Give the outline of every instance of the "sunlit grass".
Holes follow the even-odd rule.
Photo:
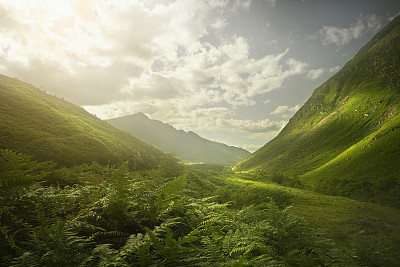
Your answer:
[[[376,202],[395,207],[400,207],[400,170],[398,166],[400,161],[400,151],[398,147],[400,140],[400,72],[400,63],[398,55],[400,54],[400,27],[398,21],[394,21],[375,37],[350,61],[336,74],[315,90],[312,96],[292,118],[279,135],[260,149],[234,167],[237,172],[243,171],[266,174],[278,173],[299,181],[306,187],[325,194],[346,196],[358,200]]]
[[[329,196],[306,190],[282,186],[275,183],[269,182],[254,181],[254,176],[251,174],[240,173],[224,176],[228,183],[233,183],[239,186],[253,186],[265,188],[271,191],[280,192],[291,195],[290,204],[290,209],[293,213],[307,221],[311,226],[324,229],[329,237],[333,239],[345,248],[350,247],[356,238],[368,238],[373,242],[382,242],[385,238],[387,242],[395,244],[400,240],[400,211],[396,209],[391,208],[372,203],[362,202],[339,196]]]

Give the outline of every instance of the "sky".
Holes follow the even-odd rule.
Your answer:
[[[278,134],[292,116],[305,102],[316,88],[343,67],[367,41],[400,12],[400,1],[396,0],[300,0],[142,0],[43,0],[39,1],[0,0],[0,73],[28,82],[50,93],[75,103],[103,120],[142,112],[150,117],[171,124],[176,128],[194,132],[208,139],[244,148],[252,152],[261,147]]]

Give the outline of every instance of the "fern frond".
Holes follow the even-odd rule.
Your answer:
[[[25,252],[20,256],[16,258],[14,258],[11,264],[11,267],[20,267],[39,266],[41,265],[39,257],[31,252],[27,251],[29,252]]]
[[[122,240],[124,239],[128,236],[124,233],[119,231],[99,231],[90,236],[89,240],[92,240],[98,242],[102,240],[117,240],[115,239]]]

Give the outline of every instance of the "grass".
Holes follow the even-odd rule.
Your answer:
[[[327,236],[335,241],[343,250],[350,249],[355,249],[354,244],[359,239],[364,239],[369,240],[371,246],[384,243],[395,257],[400,260],[400,254],[398,250],[398,246],[400,239],[400,210],[372,203],[361,202],[340,196],[329,196],[310,191],[282,186],[271,182],[254,181],[254,175],[247,173],[238,173],[225,175],[226,182],[240,186],[249,186],[262,188],[291,196],[290,201],[290,208],[291,212],[307,221],[309,225],[318,228],[323,229]]]
[[[365,200],[380,202],[390,206],[400,207],[399,190],[400,182],[398,178],[400,173],[398,165],[394,163],[400,161],[400,153],[396,144],[400,143],[400,136],[399,132],[400,124],[400,114],[389,120],[380,128],[352,146],[330,161],[316,169],[300,177],[305,184],[309,184],[313,188],[322,192],[333,194],[339,194]]]

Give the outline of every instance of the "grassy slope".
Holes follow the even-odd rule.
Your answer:
[[[97,161],[104,164],[129,160],[132,168],[146,168],[156,166],[163,155],[163,153],[151,146],[113,127],[85,111],[80,107],[61,99],[41,91],[33,86],[15,79],[0,74],[0,147],[12,149],[31,155],[38,161],[52,160],[63,165],[71,166],[85,162]]]
[[[270,182],[254,181],[254,176],[251,174],[245,174],[231,174],[226,176],[226,182],[241,186],[249,186],[263,188],[273,192],[281,192],[292,195],[290,208],[293,213],[307,221],[312,226],[325,230],[328,237],[332,238],[337,243],[344,249],[354,249],[354,243],[359,239],[368,240],[367,245],[376,249],[382,244],[391,256],[400,260],[400,252],[398,248],[400,240],[400,211],[396,209],[391,208],[372,203],[365,203],[339,196],[329,196],[305,190],[286,187]]]
[[[304,182],[314,188],[327,193],[338,194],[355,197],[374,198],[387,202],[394,199],[383,200],[386,188],[395,188],[400,186],[399,171],[400,154],[398,150],[400,135],[399,125],[400,89],[400,17],[397,17],[379,33],[349,62],[339,72],[318,88],[277,137],[236,166],[235,171],[254,170],[262,170],[268,172],[279,172],[291,176],[297,176],[301,175]],[[371,183],[370,188],[373,192],[368,195],[364,192],[353,192],[366,181]],[[327,185],[320,185],[321,181],[328,181]],[[400,195],[392,191],[391,195]]]
[[[183,160],[191,162],[200,162],[216,164],[229,165],[236,163],[250,154],[249,152],[243,149],[229,146],[205,139],[192,132],[179,131],[170,125],[160,122],[162,121],[152,120],[143,114],[139,113],[106,121],[117,128],[133,135],[141,140],[153,145],[166,152],[170,152],[175,154]]]

